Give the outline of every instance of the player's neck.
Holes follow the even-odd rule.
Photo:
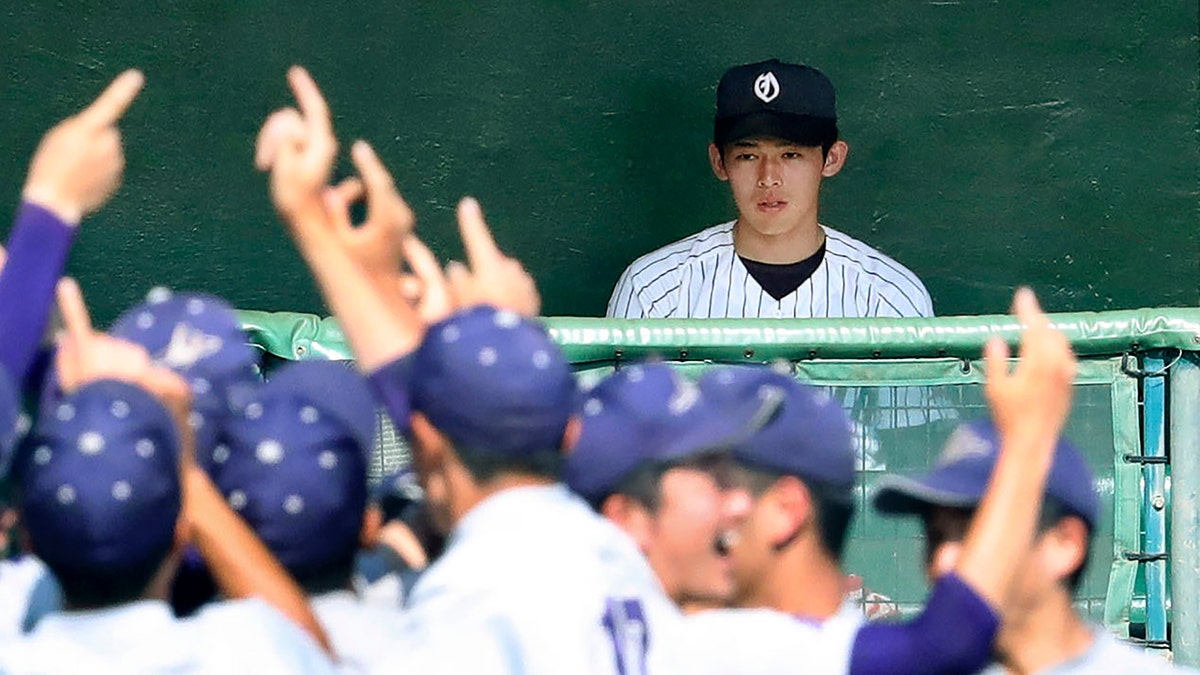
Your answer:
[[[1095,638],[1092,630],[1075,612],[1071,605],[1069,596],[1064,592],[1022,611],[1010,612],[1014,616],[1003,626],[997,642],[1004,666],[1012,673],[1035,673],[1076,658],[1091,647]]]
[[[807,218],[793,227],[778,233],[765,233],[743,224],[741,219],[734,225],[733,232],[734,248],[738,255],[755,261],[772,264],[788,264],[802,261],[816,253],[825,242],[825,233],[818,223],[815,212],[811,218]]]
[[[845,600],[844,576],[837,564],[822,552],[806,548],[798,542],[797,547],[780,555],[764,576],[758,596],[741,603],[744,607],[765,607],[807,619],[824,620],[837,614]]]

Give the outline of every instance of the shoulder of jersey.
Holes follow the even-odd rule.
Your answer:
[[[920,278],[903,264],[864,242],[827,226],[822,226],[827,233],[826,264],[845,267],[859,271],[869,284],[885,294],[899,294],[915,307],[928,311],[932,308],[928,292]]]
[[[716,225],[640,256],[629,265],[627,273],[635,283],[645,283],[665,271],[680,267],[690,258],[702,255],[706,250],[714,249],[729,239],[733,221]]]

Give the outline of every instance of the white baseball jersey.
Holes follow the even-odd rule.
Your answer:
[[[742,675],[789,673],[804,673],[808,675],[842,675],[848,671],[852,649],[858,631],[865,621],[862,612],[851,603],[845,603],[837,614],[821,622],[814,622],[771,609],[726,609],[703,612],[685,618],[683,634],[687,647],[686,651],[694,661],[688,672],[734,673]]]
[[[7,675],[44,675],[71,674],[83,671],[98,675],[169,673],[247,673],[332,675],[333,667],[314,641],[265,603],[253,599],[225,602],[206,608],[192,619],[176,620],[165,601],[143,600],[108,609],[82,612],[61,612],[46,616],[28,636],[0,644],[0,673]]]
[[[386,609],[365,602],[352,591],[336,591],[313,596],[309,599],[314,613],[325,630],[338,658],[338,670],[345,674],[359,674],[403,671],[403,655],[397,653],[394,644],[399,635],[400,609],[395,605]]]
[[[681,671],[672,660],[671,647],[679,642],[670,636],[680,618],[632,540],[561,485],[506,489],[478,504],[456,527],[441,558],[430,567],[412,589],[404,615],[405,634],[394,650],[405,655],[405,672],[552,675],[651,675]]]
[[[735,251],[732,232],[735,220],[707,229],[638,258],[622,274],[609,301],[607,316],[611,318],[788,318],[913,317],[933,315],[932,302],[922,282],[906,267],[866,244],[832,228],[822,226],[826,236],[826,256],[809,279],[780,301],[767,294],[748,272]]]
[[[1173,665],[1162,655],[1144,650],[1121,642],[1102,627],[1097,626],[1094,630],[1094,641],[1088,650],[1072,659],[1035,672],[1039,675],[1068,675],[1098,673],[1136,673],[1140,675],[1165,675],[1189,673],[1196,673],[1194,669]],[[1000,665],[993,665],[983,671],[981,675],[1006,675],[1012,671]]]
[[[52,575],[42,562],[34,556],[27,555],[17,559],[0,560],[0,638],[15,637],[24,633],[45,615],[60,608],[57,586]]]

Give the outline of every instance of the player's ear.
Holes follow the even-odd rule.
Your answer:
[[[824,165],[822,169],[822,176],[827,178],[835,175],[840,172],[844,165],[849,151],[848,144],[841,140],[837,140],[831,147],[824,160]]]
[[[1081,519],[1072,516],[1064,518],[1043,534],[1038,544],[1041,549],[1043,564],[1056,579],[1065,581],[1083,564],[1087,555],[1088,536],[1087,527]]]
[[[927,571],[927,575],[931,581],[953,571],[957,564],[962,548],[962,542],[953,541],[940,543],[929,557],[929,565]]]
[[[364,514],[362,525],[360,532],[360,546],[364,549],[370,549],[374,547],[378,541],[380,530],[382,526],[383,514],[380,508],[374,504],[369,504]]]
[[[802,481],[795,477],[785,476],[777,481],[768,493],[774,503],[770,535],[771,544],[775,550],[780,551],[792,544],[814,520],[814,512],[810,494]]]
[[[647,551],[652,539],[650,516],[645,507],[634,499],[626,495],[614,494],[606,498],[602,504],[600,510],[601,514],[629,535],[643,552]]]
[[[564,455],[569,455],[574,449],[581,435],[583,427],[582,420],[578,415],[572,415],[569,419],[565,428],[561,445],[561,449]]]
[[[729,181],[729,176],[724,166],[724,162],[722,154],[720,150],[714,143],[710,143],[708,148],[710,163],[713,172],[716,177],[723,181]]]

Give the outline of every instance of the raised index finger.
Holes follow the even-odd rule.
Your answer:
[[[310,124],[319,126],[323,129],[330,128],[330,115],[328,106],[319,88],[307,70],[299,66],[293,66],[288,70],[287,79],[305,120]]]
[[[80,112],[77,118],[97,127],[105,127],[115,124],[130,106],[142,88],[145,80],[144,76],[139,70],[131,69],[124,72],[111,82],[108,86],[90,105]]]
[[[479,204],[474,198],[466,197],[460,201],[457,210],[457,216],[461,236],[470,267],[477,272],[483,267],[503,257],[485,221]]]
[[[58,282],[56,289],[57,299],[67,333],[77,346],[82,347],[94,333],[88,310],[77,282],[68,276]]]

